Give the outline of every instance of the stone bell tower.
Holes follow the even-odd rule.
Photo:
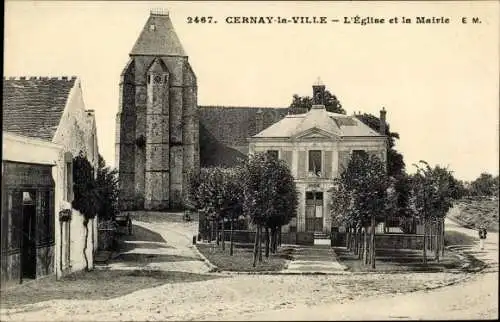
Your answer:
[[[199,143],[196,77],[174,29],[168,13],[161,10],[153,10],[130,54],[130,58],[121,75],[120,85],[119,110],[116,119],[116,160],[119,171],[120,187],[119,203],[122,210],[144,209],[149,210],[177,209],[182,207],[186,191],[188,175],[191,171],[199,171]]]

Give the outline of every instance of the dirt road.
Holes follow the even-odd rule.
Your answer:
[[[498,279],[497,272],[476,274],[471,280],[454,285],[427,291],[422,290],[431,289],[467,278],[471,274],[435,273],[337,275],[330,276],[273,275],[232,275],[204,281],[185,283],[168,283],[157,287],[144,289],[119,297],[103,300],[88,300],[58,299],[7,309],[0,310],[1,320],[70,321],[191,320],[330,320],[353,319],[447,319],[467,319],[498,318]],[[192,226],[184,232],[183,224],[154,225],[165,230],[163,235],[170,246],[188,247]],[[498,234],[489,234],[485,252],[478,254],[498,266]],[[192,271],[203,268],[198,261],[187,260]],[[166,270],[174,266],[164,266]],[[454,228],[451,223],[448,228]]]
[[[489,267],[483,272],[478,274],[466,282],[430,291],[422,291],[393,296],[384,295],[369,299],[365,298],[342,304],[328,304],[311,307],[302,305],[292,309],[268,311],[254,314],[225,316],[220,319],[247,320],[356,320],[417,319],[498,319],[498,233],[488,233],[488,238],[486,242],[484,251],[479,250],[478,246],[472,246],[467,251],[487,263]],[[454,222],[446,220],[446,229],[458,231],[474,237],[478,237],[476,231],[461,227]]]

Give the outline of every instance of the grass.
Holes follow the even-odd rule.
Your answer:
[[[473,229],[478,228],[482,223],[490,231],[498,232],[499,228],[499,217],[498,198],[489,198],[472,197],[468,198],[465,198],[459,201],[457,205],[459,210],[454,217],[458,221],[462,223],[465,227]]]
[[[445,246],[454,245],[459,245],[470,246],[475,245],[478,239],[472,237],[463,233],[455,231],[445,231]]]
[[[196,274],[184,272],[170,271],[171,272],[161,271],[133,270],[132,271],[116,270],[96,270],[89,272],[79,272],[68,275],[64,277],[60,280],[56,280],[54,276],[47,277],[14,287],[10,289],[2,290],[1,295],[1,308],[8,308],[45,301],[57,299],[86,300],[101,300],[113,298],[121,296],[143,289],[151,288],[165,284],[203,281],[220,277],[212,275]]]
[[[255,271],[279,271],[285,268],[286,260],[291,258],[291,253],[294,249],[284,248],[280,248],[276,254],[270,254],[268,259],[263,255],[263,261],[253,268],[253,247],[234,247],[234,252],[233,256],[229,256],[229,243],[226,243],[226,251],[222,251],[222,246],[215,246],[211,244],[197,244],[198,250],[213,264],[221,270],[230,271],[246,272]]]
[[[454,254],[449,251],[445,252],[445,256],[440,258],[439,263],[434,260],[434,252],[428,252],[427,257],[428,263],[426,267],[423,263],[422,250],[412,250],[402,249],[398,250],[390,249],[377,249],[376,258],[376,272],[443,272],[452,269],[456,269],[461,267],[462,261]],[[335,252],[340,263],[346,265],[352,272],[372,271],[372,269],[364,265],[358,257],[351,252],[347,251],[345,247],[335,247]]]

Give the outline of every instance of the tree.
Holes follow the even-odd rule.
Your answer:
[[[471,183],[471,191],[473,195],[478,196],[491,196],[498,195],[499,180],[498,176],[494,177],[488,173],[482,173],[479,177]]]
[[[99,153],[97,176],[96,183],[97,195],[99,199],[99,203],[98,216],[99,220],[114,220],[115,216],[119,213],[118,202],[119,191],[118,184],[118,174],[116,170],[106,166],[105,162],[102,156]]]
[[[330,112],[342,114],[346,114],[346,112],[343,108],[340,102],[335,95],[330,92],[331,91],[325,90],[325,109]],[[312,106],[313,101],[310,96],[306,96],[302,97],[294,93],[292,102],[289,107],[292,109],[303,109],[310,110]]]
[[[241,166],[233,168],[222,168],[218,167],[206,168],[202,168],[200,173],[191,173],[188,186],[188,195],[186,203],[189,208],[197,209],[212,221],[215,221],[216,235],[216,241],[218,245],[218,226],[222,220],[221,230],[222,234],[221,238],[222,246],[222,250],[225,250],[225,224],[226,220],[230,222],[231,229],[230,242],[230,255],[233,255],[233,241],[232,243],[234,221],[243,213],[243,190],[240,179],[241,173]]]
[[[87,249],[88,237],[89,232],[88,225],[89,221],[94,219],[99,209],[99,204],[100,200],[99,196],[99,192],[97,188],[97,182],[94,176],[94,169],[81,150],[79,155],[73,158],[73,174],[74,198],[72,202],[72,207],[80,212],[84,218],[83,223],[85,230],[85,239],[83,251],[85,262],[86,263],[85,270],[89,271],[89,265],[88,258],[86,253]]]
[[[386,173],[384,164],[374,155],[370,155],[366,153],[354,154],[350,161],[346,170],[340,175],[340,179],[336,181],[336,184],[332,194],[333,203],[332,208],[338,206],[342,209],[346,209],[345,215],[335,214],[348,225],[351,226],[355,225],[356,229],[364,228],[364,234],[363,255],[365,263],[370,265],[375,269],[375,232],[376,224],[384,219],[387,201],[387,191],[390,185],[390,182]],[[341,196],[334,196],[334,192],[340,192]]]
[[[404,174],[405,166],[403,155],[396,150],[395,149],[395,140],[401,138],[397,132],[391,132],[389,124],[386,124],[386,130],[385,134],[388,138],[387,157],[387,172],[389,176],[398,176]],[[363,113],[355,116],[373,130],[378,132],[380,129],[380,119],[372,114]]]
[[[270,158],[265,154],[257,154],[251,155],[245,166],[245,170],[242,178],[244,190],[244,195],[243,210],[250,218],[253,224],[257,226],[257,230],[254,247],[254,267],[256,266],[257,258],[262,258],[262,250],[261,246],[262,240],[262,228],[277,227],[288,223],[293,216],[296,216],[296,210],[298,203],[298,195],[293,177],[288,167],[284,161]]]
[[[420,220],[424,227],[423,254],[423,263],[427,265],[427,249],[430,245],[435,251],[435,258],[439,261],[439,253],[444,251],[444,218],[452,205],[452,200],[453,192],[451,182],[452,174],[448,169],[437,166],[432,169],[426,161],[420,161],[418,165],[413,165],[417,168],[417,172],[413,175],[412,182],[412,192],[411,201],[415,214]],[[435,238],[432,240],[428,240],[428,233]]]

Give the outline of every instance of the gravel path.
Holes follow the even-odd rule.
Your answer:
[[[137,291],[118,298],[97,301],[53,300],[0,311],[1,321],[18,320],[40,321],[45,320],[58,321],[129,320],[262,320],[277,319],[282,320],[341,319],[420,318],[496,318],[498,303],[498,283],[497,274],[412,273],[408,274],[363,274],[319,276],[285,275],[221,275],[219,279],[188,283],[166,284],[158,287]],[[147,224],[157,231],[161,231],[170,246],[189,248],[192,226],[181,223]],[[495,243],[492,237],[487,245],[487,257],[495,258],[490,253],[498,250],[498,235]],[[431,289],[458,282],[462,283],[428,292]]]
[[[386,274],[374,275],[315,276],[283,275],[278,276],[262,275],[251,276],[241,275],[213,280],[190,283],[168,284],[155,288],[138,291],[119,298],[102,301],[53,300],[23,307],[21,312],[16,313],[16,309],[2,311],[2,320],[25,320],[36,321],[49,319],[53,321],[126,320],[211,320],[223,318],[228,314],[233,319],[246,314],[285,308],[307,307],[316,305],[348,302],[368,295],[385,294],[392,294],[396,292],[409,292],[424,288],[432,288],[466,277],[461,274],[442,274],[402,274],[390,275]]]
[[[222,319],[237,320],[349,320],[430,319],[469,319],[473,320],[480,319],[498,319],[498,252],[499,238],[498,233],[488,233],[488,238],[486,242],[484,251],[479,250],[478,245],[469,248],[465,251],[487,263],[489,267],[481,273],[474,275],[465,282],[431,291],[419,291],[402,295],[390,295],[376,296],[372,298],[362,298],[345,304],[332,302],[325,305],[320,304],[312,308],[303,304],[291,309],[271,310],[252,314],[238,315],[227,314]],[[446,229],[458,231],[471,236],[477,238],[477,232],[460,226],[451,220],[446,220]],[[423,274],[431,277],[434,274]],[[389,275],[393,277],[397,278],[397,275]],[[409,274],[410,277],[416,274]]]

